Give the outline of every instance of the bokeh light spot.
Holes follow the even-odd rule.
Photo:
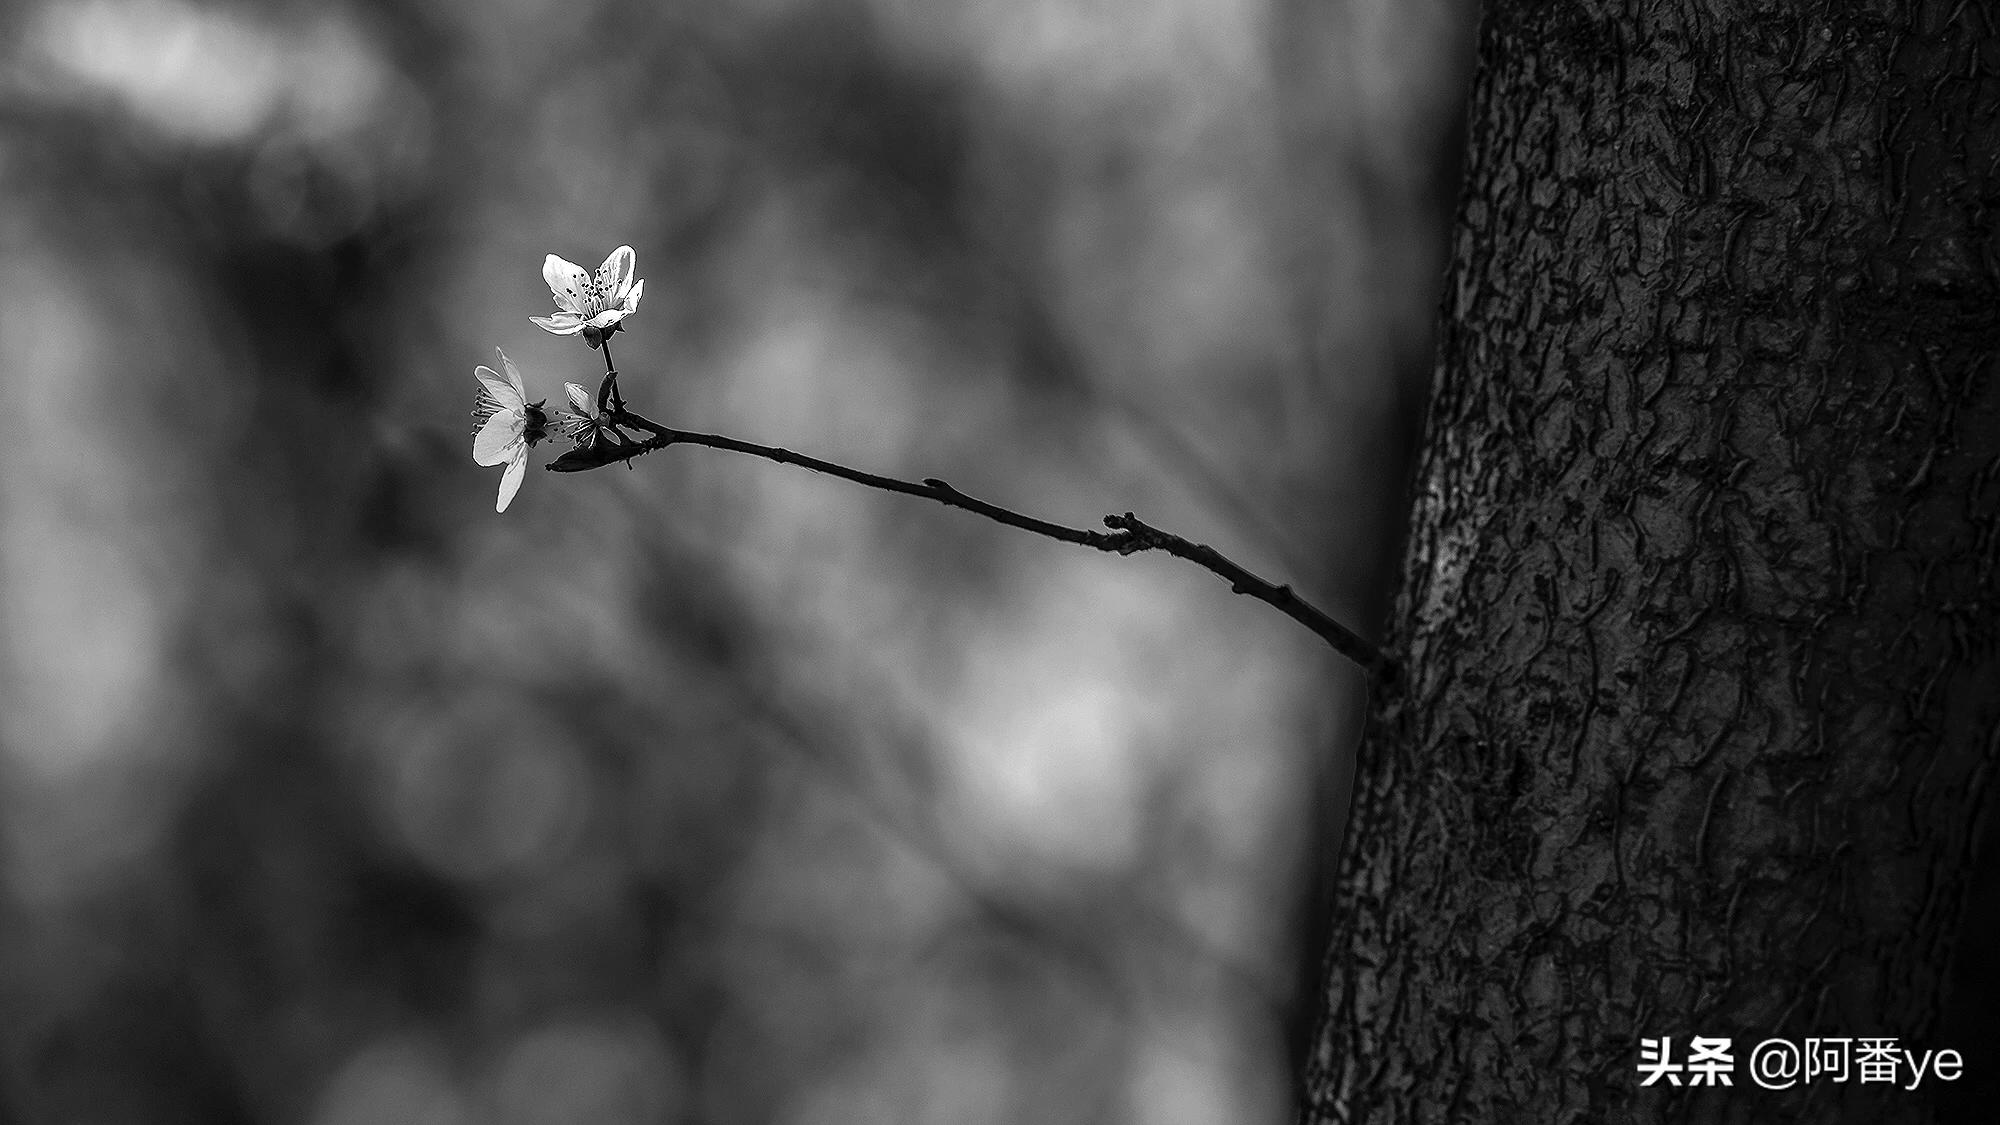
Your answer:
[[[424,1044],[400,1036],[374,1042],[352,1056],[321,1092],[312,1125],[469,1125],[473,1121],[465,1101],[434,1051]]]
[[[391,778],[389,796],[395,824],[412,852],[441,873],[463,880],[477,881],[532,874],[562,861],[593,809],[592,781],[587,764],[561,730],[530,718],[514,721],[488,714],[457,725],[433,727],[408,743],[385,744]]]
[[[494,1121],[501,1125],[639,1125],[676,1119],[685,1083],[679,1067],[654,1031],[637,1016],[619,1020],[569,1022],[541,1028],[519,1037],[500,1061],[493,1081]]]

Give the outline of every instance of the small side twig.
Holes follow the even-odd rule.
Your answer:
[[[782,448],[762,445],[721,435],[666,428],[626,408],[618,394],[607,348],[607,375],[598,399],[603,418],[614,431],[630,430],[647,435],[639,440],[601,440],[569,450],[545,467],[554,472],[580,472],[626,461],[675,444],[696,445],[740,453],[806,469],[873,488],[918,497],[979,514],[1000,523],[1054,539],[1124,556],[1155,549],[1199,565],[1227,581],[1233,592],[1264,601],[1310,629],[1337,652],[1355,662],[1380,683],[1393,680],[1398,673],[1393,659],[1298,595],[1289,586],[1270,583],[1210,547],[1155,528],[1130,513],[1103,517],[1109,532],[1075,528],[1035,518],[965,494],[939,478],[927,478],[917,483],[870,473]]]
[[[1103,517],[1107,526],[1125,533],[1127,538],[1113,549],[1124,555],[1153,548],[1202,566],[1230,583],[1233,592],[1264,600],[1313,631],[1338,652],[1358,664],[1381,683],[1395,679],[1396,664],[1380,650],[1295,593],[1290,586],[1270,583],[1208,546],[1156,529],[1128,513]]]

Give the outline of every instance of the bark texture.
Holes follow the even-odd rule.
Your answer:
[[[1921,1053],[1934,1029],[2000,741],[2000,179],[2000,37],[1984,5],[1952,3],[1767,4],[1671,0],[1614,4],[1493,2],[1484,14],[1437,377],[1393,637],[1407,674],[1379,695],[1362,753],[1303,1117],[1309,1122],[1928,1120],[1928,1093],[1852,1081],[1771,1092],[1750,1084],[1745,1055],[1765,1037],[1898,1036]],[[1722,1090],[1638,1086],[1638,1037],[1732,1036],[1736,1085]]]

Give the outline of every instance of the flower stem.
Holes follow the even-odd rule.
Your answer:
[[[624,412],[624,403],[617,385],[617,373],[613,364],[609,343],[609,338],[607,334],[599,339],[598,345],[602,350],[606,365],[606,372],[598,393],[598,410],[600,414],[619,412]]]
[[[615,389],[615,373],[606,349],[607,373],[599,404],[612,425],[646,433],[644,441],[618,443],[603,441],[567,452],[546,467],[555,472],[576,472],[628,460],[650,451],[678,444],[696,445],[745,454],[806,469],[876,489],[918,497],[979,514],[997,522],[1053,539],[1122,555],[1157,549],[1201,566],[1229,582],[1233,592],[1265,601],[1310,629],[1338,653],[1355,662],[1380,683],[1393,680],[1398,672],[1393,659],[1285,586],[1270,583],[1210,547],[1152,527],[1128,513],[1103,517],[1108,531],[1075,528],[1038,519],[968,495],[935,477],[916,483],[866,472],[782,448],[762,445],[722,435],[665,428],[625,408]]]

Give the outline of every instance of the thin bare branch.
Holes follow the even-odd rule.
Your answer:
[[[1297,594],[1290,587],[1266,581],[1212,548],[1150,526],[1130,513],[1103,517],[1109,531],[1075,528],[1042,520],[968,495],[936,477],[913,482],[867,472],[781,448],[729,437],[667,428],[625,408],[615,391],[616,374],[607,355],[606,385],[599,394],[611,426],[647,435],[639,439],[597,442],[567,451],[546,467],[553,472],[579,472],[621,462],[676,444],[696,445],[740,453],[821,473],[873,488],[922,498],[975,513],[1000,523],[1054,539],[1124,556],[1155,549],[1199,565],[1229,582],[1232,591],[1266,602],[1310,629],[1337,652],[1355,662],[1380,683],[1393,680],[1397,671],[1394,662],[1376,647]]]

